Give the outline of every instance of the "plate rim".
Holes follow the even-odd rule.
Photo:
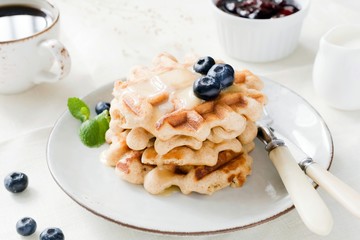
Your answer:
[[[289,207],[278,213],[258,221],[244,225],[240,226],[215,230],[205,231],[167,231],[151,228],[142,227],[116,220],[101,213],[89,207],[82,203],[74,196],[63,187],[56,178],[51,168],[50,163],[50,143],[54,133],[55,128],[61,120],[69,111],[67,108],[59,117],[55,122],[53,127],[49,135],[46,146],[46,160],[48,169],[53,179],[63,192],[79,205],[93,214],[104,219],[108,221],[122,226],[128,228],[136,230],[145,232],[165,235],[180,236],[199,236],[220,234],[243,230],[258,226],[271,221],[281,216],[286,214],[294,209],[296,207],[293,204]],[[334,156],[334,144],[332,135],[330,130],[328,126],[323,118],[320,114],[306,99],[293,90],[280,83],[263,76],[257,75],[264,83],[269,82],[282,88],[284,88],[302,100],[307,106],[311,108],[323,125],[325,129],[329,139],[330,147],[330,156],[329,163],[327,170],[331,168],[333,162]],[[80,98],[81,99],[85,98],[92,94],[96,91],[100,91],[107,88],[114,84],[114,82],[109,82],[89,92]],[[314,182],[314,188],[317,189],[319,185]]]

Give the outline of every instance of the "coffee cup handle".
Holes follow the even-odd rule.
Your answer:
[[[49,51],[52,57],[52,60],[49,60],[54,62],[53,66],[50,70],[46,70],[42,71],[39,77],[34,82],[37,84],[43,82],[55,82],[62,79],[68,75],[70,71],[71,67],[71,59],[69,54],[67,50],[61,42],[55,39],[49,39],[51,40],[46,40],[40,43],[40,47],[44,50]]]

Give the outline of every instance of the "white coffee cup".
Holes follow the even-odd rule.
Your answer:
[[[67,76],[70,70],[71,62],[68,52],[61,42],[58,41],[59,31],[59,11],[55,6],[44,0],[1,0],[0,6],[0,94],[10,94],[19,93],[29,89],[37,84],[45,82],[55,82]]]
[[[316,92],[331,106],[344,110],[356,110],[360,109],[360,25],[353,25],[348,24],[344,25],[337,25],[322,36],[318,52],[314,63],[313,74],[313,81]]]

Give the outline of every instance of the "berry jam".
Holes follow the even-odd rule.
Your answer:
[[[219,0],[216,5],[220,9],[226,12],[240,17],[252,19],[263,19],[278,18],[287,16],[297,12],[299,9],[294,3],[294,1],[290,0]]]

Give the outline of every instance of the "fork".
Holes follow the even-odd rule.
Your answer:
[[[292,153],[296,161],[305,174],[309,177],[317,184],[321,187],[331,196],[336,200],[346,209],[355,216],[360,218],[360,193],[351,187],[324,168],[320,164],[315,161],[298,146],[284,136],[277,132],[276,131],[276,135],[286,142]],[[271,120],[268,114],[265,109],[264,111],[265,121],[269,121],[268,125],[271,124],[272,118]]]
[[[319,235],[326,235],[330,233],[333,225],[333,220],[329,210],[320,196],[297,163],[287,147],[285,141],[277,136],[275,131],[271,126],[272,120],[264,108],[263,118],[257,122],[258,132],[257,137],[265,144],[265,148],[268,154],[279,174],[299,215],[307,227],[313,232]]]

